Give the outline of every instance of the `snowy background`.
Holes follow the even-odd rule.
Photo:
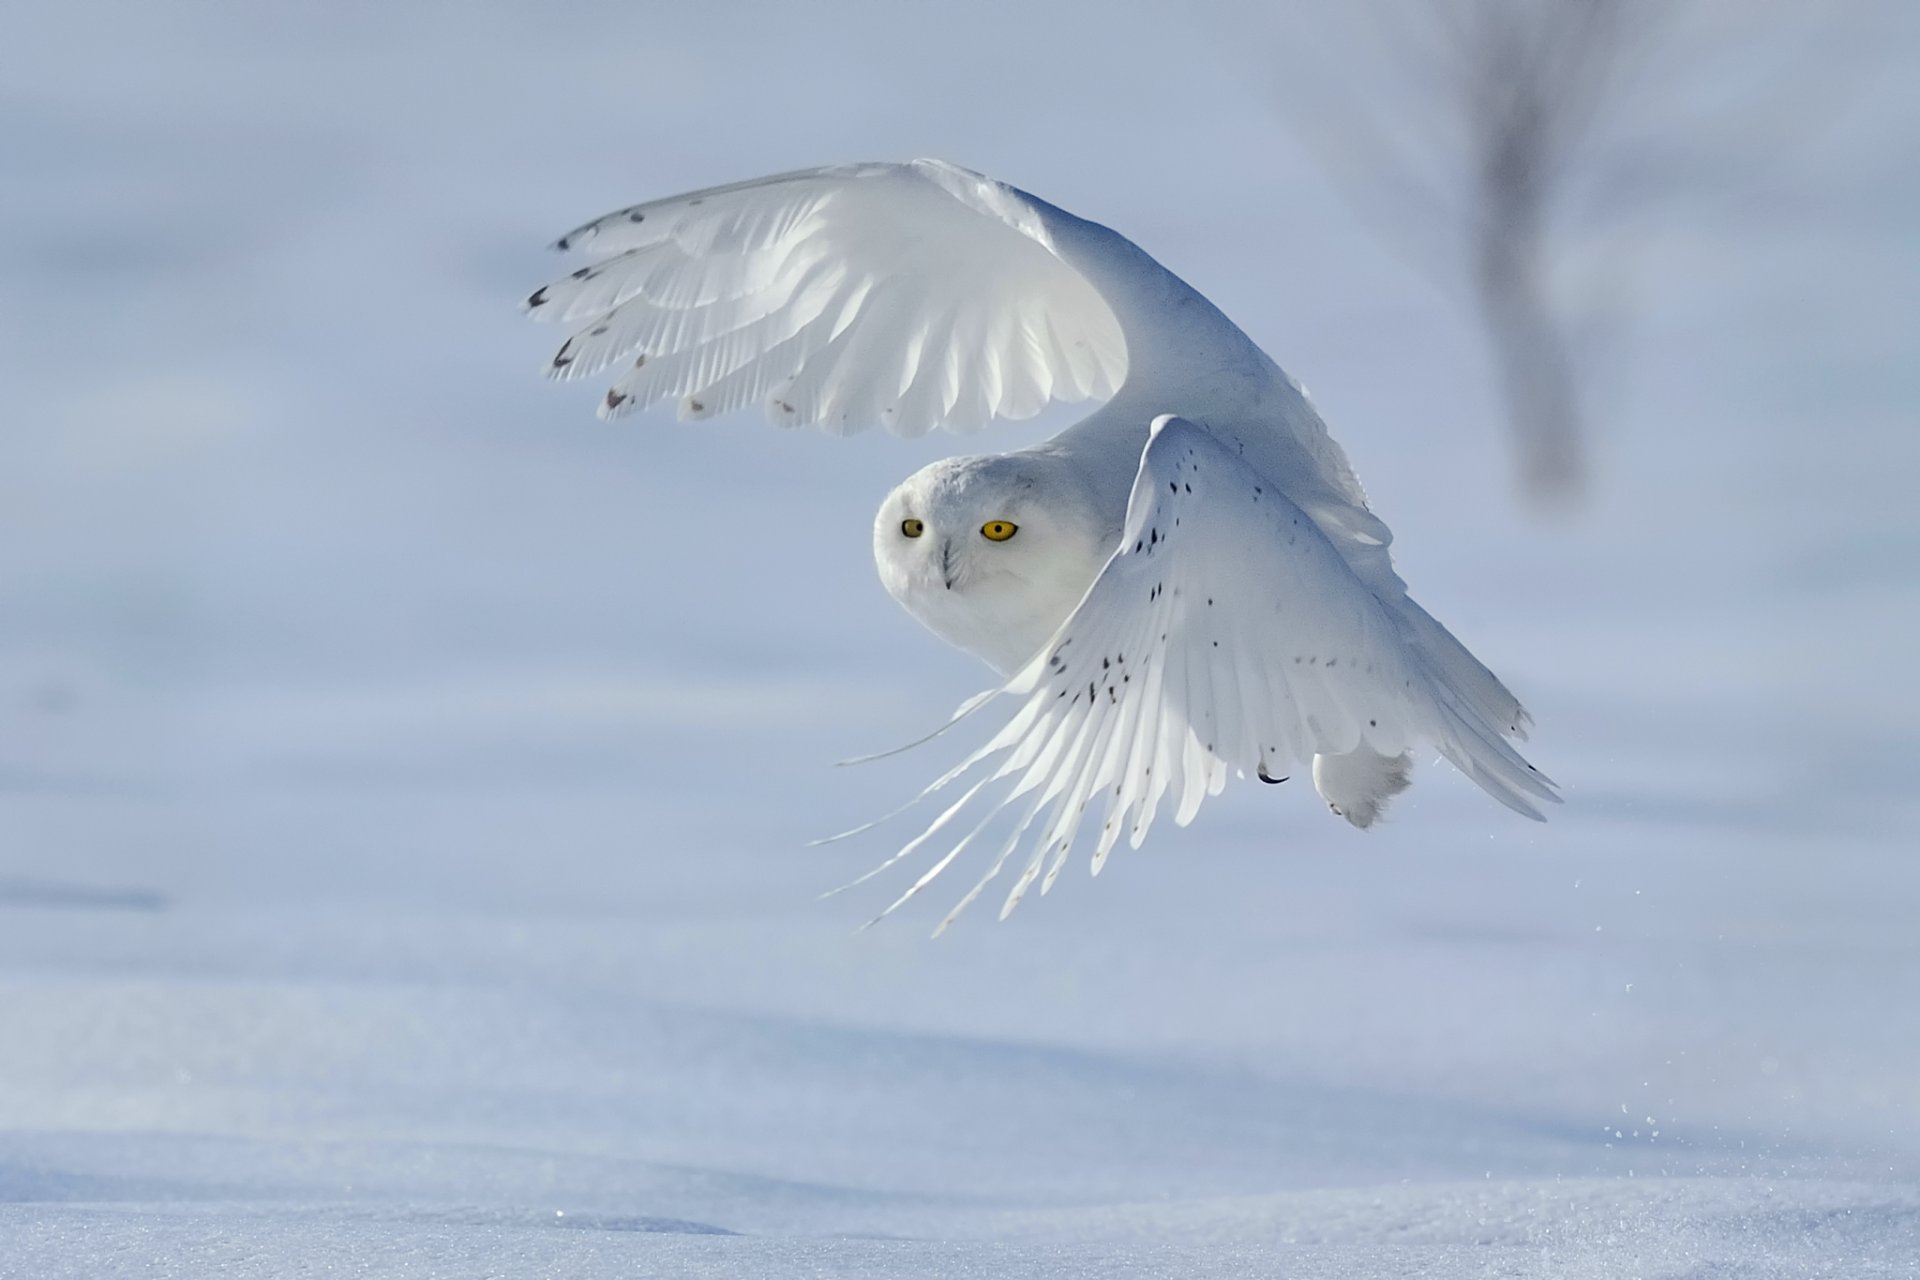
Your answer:
[[[1770,112],[1821,108],[1807,128],[1727,130],[1713,81],[1648,83],[1634,105],[1708,121],[1668,193],[1589,224],[1608,255],[1592,502],[1544,523],[1516,498],[1484,351],[1458,300],[1394,252],[1336,191],[1279,76],[1308,49],[1266,9],[873,4],[34,5],[0,21],[0,1275],[65,1275],[1860,1276],[1920,1274],[1920,685],[1910,674],[1920,599],[1916,21],[1907,5],[1840,7],[1764,72]],[[557,268],[540,246],[577,221],[632,200],[809,164],[927,154],[986,170],[1124,231],[1221,304],[1310,388],[1367,484],[1416,594],[1513,684],[1538,717],[1532,754],[1570,797],[1546,827],[1520,822],[1435,765],[1377,832],[1353,833],[1299,789],[1244,787],[997,926],[985,910],[927,941],[964,875],[873,932],[853,931],[906,881],[814,901],[888,852],[900,830],[815,851],[803,842],[887,810],[951,759],[943,746],[849,771],[831,761],[914,738],[984,680],[886,599],[868,559],[870,513],[897,479],[958,443],[780,434],[752,416],[703,426],[591,417],[597,389],[540,380],[553,333],[525,324],[516,302]],[[1770,8],[1698,9],[1724,70]],[[1364,62],[1331,79],[1389,105],[1403,85]]]

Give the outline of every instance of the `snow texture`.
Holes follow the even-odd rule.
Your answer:
[[[1920,880],[1912,638],[1920,611],[1912,334],[1916,169],[1890,162],[1913,134],[1915,21],[1903,6],[1841,8],[1814,58],[1845,91],[1818,130],[1766,138],[1635,231],[1625,348],[1603,392],[1594,504],[1544,527],[1514,502],[1485,367],[1461,313],[1372,239],[1281,123],[1265,29],[1231,8],[967,7],[949,14],[863,1],[840,8],[385,6],[39,5],[8,18],[0,216],[0,898],[0,1276],[152,1276],[1912,1276],[1920,1272]],[[971,915],[936,944],[937,901],[855,933],[918,869],[815,901],[886,854],[900,827],[818,850],[803,842],[888,810],[929,775],[925,752],[840,771],[828,762],[912,739],[981,684],[982,671],[920,632],[871,579],[870,506],[953,441],[829,440],[758,421],[592,420],[597,390],[543,381],[547,345],[514,304],[555,268],[539,247],[582,214],[720,181],[829,161],[943,154],[1118,227],[1202,289],[1306,381],[1399,539],[1407,579],[1536,713],[1531,752],[1569,791],[1549,825],[1519,822],[1436,762],[1371,832],[1329,822],[1304,782],[1232,788],[1193,825],[1061,883],[1005,925]],[[1047,416],[996,436],[1000,448],[1056,428]]]

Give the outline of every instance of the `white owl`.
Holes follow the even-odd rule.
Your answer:
[[[1028,418],[1051,401],[1104,403],[1045,444],[1009,454],[948,459],[920,470],[885,498],[874,526],[874,557],[886,590],[931,631],[991,664],[1018,705],[1002,729],[928,791],[979,775],[962,796],[885,867],[957,823],[966,832],[894,905],[907,900],[1012,808],[1003,845],[947,922],[984,889],[1024,841],[1029,851],[1002,910],[1003,918],[1038,878],[1048,888],[1089,822],[1096,873],[1122,834],[1137,848],[1164,801],[1183,826],[1231,772],[1277,783],[1311,760],[1314,785],[1334,813],[1364,829],[1407,784],[1413,750],[1431,746],[1499,802],[1532,819],[1556,791],[1506,740],[1524,737],[1529,716],[1495,676],[1408,595],[1388,556],[1389,530],[1369,509],[1346,458],[1296,384],[1212,304],[1122,236],[1002,183],[940,161],[811,169],[621,209],[558,240],[594,261],[527,299],[533,315],[579,326],[550,362],[556,378],[617,372],[600,412],[611,417],[673,397],[684,420],[762,404],[776,424],[852,432],[877,423],[900,435],[976,430],[997,417]]]

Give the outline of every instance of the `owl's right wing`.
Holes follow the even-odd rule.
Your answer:
[[[1001,183],[939,161],[820,168],[701,191],[617,211],[568,233],[555,247],[584,252],[594,260],[526,300],[533,317],[577,326],[548,366],[555,378],[581,378],[616,370],[600,414],[611,417],[673,399],[682,418],[703,418],[759,403],[775,423],[853,433],[876,423],[901,436],[978,429],[993,418],[1029,418],[1049,403],[1109,398],[1127,377],[1127,345],[1113,310],[1097,288],[1058,255],[1039,205]]]
[[[1084,823],[1097,823],[1091,862],[1096,872],[1122,835],[1138,847],[1164,801],[1184,826],[1233,771],[1279,781],[1321,759],[1383,768],[1411,748],[1431,745],[1497,801],[1528,817],[1540,818],[1539,801],[1558,802],[1554,786],[1505,741],[1521,725],[1491,721],[1354,571],[1309,517],[1208,429],[1169,416],[1154,423],[1136,475],[1122,543],[1060,630],[1003,692],[1024,699],[1000,732],[932,789],[979,771],[985,775],[892,862],[921,846],[983,795],[990,812],[893,905],[898,906],[930,881],[1011,805],[1019,816],[991,868],[953,914],[979,894],[1024,840],[1030,852],[1002,911],[1010,911],[1045,868],[1044,890],[1063,866]]]

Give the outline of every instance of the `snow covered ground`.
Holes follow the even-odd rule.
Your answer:
[[[1542,526],[1514,501],[1481,353],[1459,311],[1362,228],[1285,126],[1263,26],[1223,6],[1113,9],[1097,26],[1065,7],[462,6],[46,5],[10,18],[0,53],[0,386],[0,1275],[1890,1276],[1920,1274],[1920,686],[1909,670],[1920,606],[1914,223],[1915,20],[1900,6],[1846,8],[1800,73],[1840,93],[1819,128],[1733,160],[1641,217],[1612,285],[1631,305],[1586,514]],[[885,599],[867,559],[869,513],[897,478],[957,444],[783,435],[757,421],[596,423],[592,390],[540,382],[547,341],[514,307],[554,266],[538,246],[576,220],[633,199],[816,162],[921,154],[977,166],[1126,231],[1222,304],[1310,387],[1390,523],[1414,591],[1509,678],[1538,716],[1534,755],[1570,795],[1549,826],[1523,824],[1433,765],[1382,830],[1356,835],[1298,790],[1240,787],[1093,880],[1075,874],[1001,926],[985,910],[927,941],[958,880],[875,931],[853,931],[904,882],[813,900],[890,852],[887,835],[809,851],[803,841],[886,810],[951,759],[941,746],[850,771],[829,762],[916,736],[983,680]]]

